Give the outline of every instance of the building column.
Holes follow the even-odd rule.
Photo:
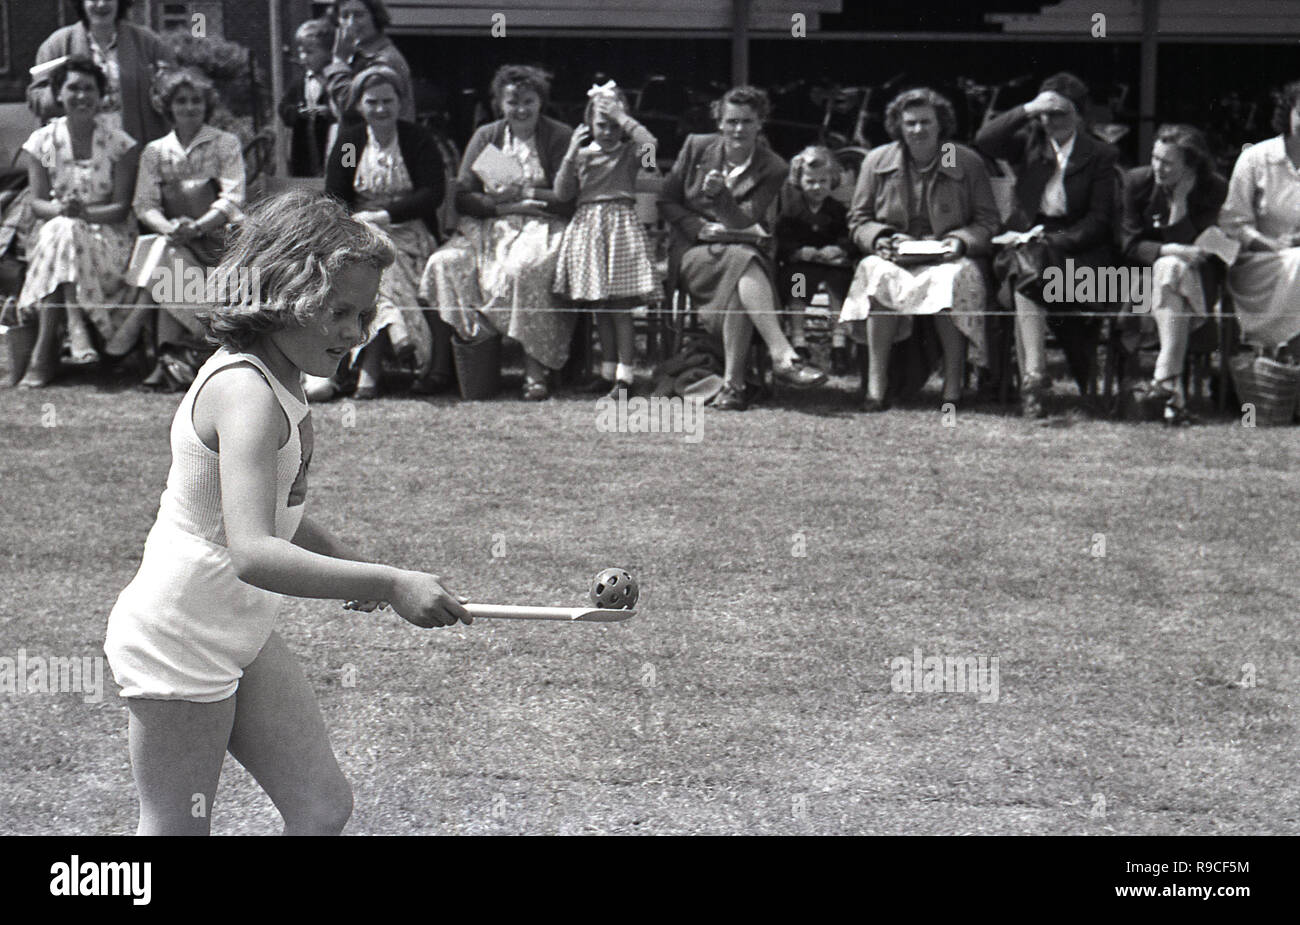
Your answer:
[[[1140,49],[1140,68],[1138,134],[1138,164],[1144,163],[1149,159],[1154,143],[1156,112],[1157,69],[1159,14],[1159,0],[1142,0],[1142,33]]]
[[[733,87],[749,83],[749,29],[752,0],[733,0],[733,19],[731,65],[731,81]]]

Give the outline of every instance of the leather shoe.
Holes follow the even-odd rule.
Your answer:
[[[725,385],[721,391],[716,395],[710,404],[712,408],[723,411],[743,411],[747,409],[748,405],[742,393],[729,385]]]
[[[774,365],[773,371],[775,376],[786,384],[796,388],[812,388],[825,382],[827,378],[826,372],[806,364],[800,359],[794,359],[785,364],[779,365]]]

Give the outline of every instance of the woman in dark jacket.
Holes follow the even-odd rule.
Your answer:
[[[1123,256],[1133,264],[1150,268],[1150,292],[1144,293],[1144,301],[1154,317],[1161,345],[1152,382],[1145,388],[1145,397],[1164,402],[1166,422],[1180,425],[1188,420],[1184,407],[1182,375],[1190,334],[1208,318],[1208,307],[1214,304],[1225,272],[1222,262],[1194,243],[1202,232],[1215,224],[1227,193],[1227,182],[1217,174],[1203,133],[1188,125],[1168,125],[1160,127],[1152,152],[1150,165],[1133,169],[1125,175],[1122,224]]]
[[[766,94],[756,87],[733,87],[711,107],[719,129],[717,134],[689,135],[662,190],[659,210],[672,229],[671,258],[685,286],[695,300],[701,321],[722,338],[724,351],[724,387],[712,402],[718,410],[744,410],[747,406],[744,390],[745,363],[753,333],[757,329],[771,356],[775,375],[797,387],[810,387],[825,381],[825,373],[804,363],[782,332],[778,314],[782,301],[775,289],[772,238],[777,199],[788,172],[788,164],[770,149],[760,133],[770,107]]]
[[[364,69],[353,80],[350,104],[362,114],[363,124],[344,127],[330,155],[326,173],[326,191],[346,203],[356,218],[371,223],[387,233],[397,249],[397,259],[381,278],[372,339],[353,354],[360,370],[356,397],[376,397],[384,346],[415,360],[418,381],[429,375],[435,364],[433,334],[418,305],[418,279],[427,257],[436,247],[436,211],[444,195],[443,165],[435,141],[421,126],[399,120],[401,76],[383,64]]]
[[[1047,243],[1055,266],[1060,267],[1068,257],[1078,269],[1113,265],[1117,191],[1117,150],[1089,134],[1084,120],[1088,91],[1086,85],[1072,74],[1060,73],[1042,82],[1037,98],[990,121],[977,135],[976,146],[987,156],[1008,161],[1016,174],[1015,209],[1007,227],[1021,233],[1042,226],[1038,238]],[[1083,390],[1097,342],[1098,319],[1090,315],[1103,309],[1099,304],[1048,304],[1017,288],[1014,297],[1024,413],[1028,418],[1045,416],[1043,401],[1051,386],[1046,377],[1046,339],[1048,311],[1071,309],[1076,314],[1056,316],[1054,326],[1076,379]],[[1073,292],[1073,281],[1064,282]]]
[[[559,310],[552,291],[561,240],[572,206],[558,202],[552,187],[572,134],[572,128],[540,114],[549,93],[550,76],[535,67],[508,65],[498,70],[493,81],[494,106],[503,117],[478,129],[470,140],[460,165],[455,203],[461,216],[456,235],[429,258],[420,285],[420,294],[464,340],[474,340],[485,330],[494,330],[521,343],[525,356],[524,399],[543,400],[549,396],[548,371],[561,368],[567,360],[575,313]],[[486,187],[475,166],[489,146],[495,146],[498,164],[512,164],[513,179]],[[499,176],[478,165],[491,178]]]

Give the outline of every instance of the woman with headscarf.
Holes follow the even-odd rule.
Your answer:
[[[354,217],[381,229],[391,238],[398,258],[382,275],[371,339],[352,353],[360,372],[355,397],[364,399],[377,397],[381,386],[382,361],[385,350],[413,359],[418,381],[426,376],[434,362],[434,338],[418,304],[418,284],[425,262],[436,247],[436,211],[444,196],[443,164],[434,139],[420,125],[399,119],[402,100],[400,75],[385,65],[374,65],[357,74],[352,82],[348,105],[362,115],[362,124],[344,126],[331,152],[326,171],[326,192],[345,202]]]
[[[385,65],[397,74],[400,105],[397,117],[412,124],[416,121],[416,115],[410,65],[385,32],[391,19],[383,0],[335,0],[329,12],[329,18],[336,28],[331,62],[324,69],[323,75],[337,112],[341,113],[345,122],[358,123],[362,117],[351,104],[351,86],[355,77],[368,68],[378,65]]]

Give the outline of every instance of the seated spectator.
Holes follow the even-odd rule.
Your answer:
[[[1164,403],[1164,420],[1171,425],[1187,423],[1182,376],[1190,334],[1207,320],[1209,308],[1215,302],[1223,270],[1222,262],[1194,244],[1200,234],[1215,223],[1227,192],[1226,182],[1215,171],[1208,145],[1200,131],[1187,125],[1165,125],[1158,131],[1149,166],[1135,168],[1125,175],[1122,224],[1123,257],[1135,264],[1151,268],[1151,291],[1144,294],[1159,334],[1160,347],[1153,378],[1141,397]]]
[[[420,284],[420,294],[465,341],[481,337],[485,326],[521,343],[525,356],[524,400],[541,401],[549,397],[548,371],[560,369],[567,362],[575,313],[560,310],[552,291],[563,233],[573,206],[559,201],[553,190],[556,175],[568,149],[573,129],[540,113],[549,96],[550,76],[535,67],[508,65],[497,70],[492,83],[493,103],[501,118],[478,128],[465,149],[457,180],[456,207],[461,216],[456,235],[430,257]],[[521,180],[487,188],[474,169],[476,161],[491,144],[514,163]]]
[[[927,87],[901,92],[886,108],[886,128],[895,141],[872,150],[863,163],[847,217],[856,247],[868,255],[858,264],[841,320],[865,321],[869,363],[863,411],[874,412],[886,408],[892,345],[912,335],[911,315],[931,315],[943,350],[943,402],[957,405],[961,399],[967,343],[973,344],[979,365],[987,365],[984,312],[988,293],[977,259],[987,257],[999,220],[989,176],[980,155],[965,146],[949,142],[957,122],[950,102]],[[911,257],[899,252],[917,240],[936,242],[942,247],[931,255]]]
[[[1228,272],[1227,283],[1245,343],[1271,350],[1291,343],[1300,335],[1300,188],[1300,80],[1286,85],[1272,124],[1280,135],[1249,147],[1237,159],[1229,183],[1228,194],[1219,218],[1222,228],[1241,243],[1244,249]]]
[[[65,113],[33,133],[23,146],[32,196],[31,209],[36,223],[29,240],[27,273],[19,299],[0,324],[28,329],[21,337],[34,341],[19,388],[38,388],[47,385],[56,375],[61,339],[61,326],[66,319],[73,364],[92,364],[100,359],[91,333],[94,322],[106,337],[121,313],[110,310],[123,293],[125,272],[135,235],[131,209],[139,149],[134,140],[97,111],[108,81],[103,71],[87,56],[73,56],[61,65],[51,80]]]
[[[383,0],[335,0],[330,9],[329,19],[336,28],[331,62],[324,68],[324,77],[337,114],[344,123],[361,121],[361,114],[349,108],[352,80],[362,71],[377,64],[387,66],[398,75],[400,104],[398,119],[415,124],[416,116],[410,66],[402,54],[384,32],[391,20]]]
[[[328,19],[313,19],[302,24],[295,33],[296,59],[304,74],[286,92],[280,104],[280,114],[283,124],[292,130],[288,160],[289,175],[299,177],[323,177],[330,128],[336,123],[324,77],[324,69],[331,62],[334,39],[334,28]]]
[[[810,359],[805,332],[807,307],[821,285],[826,287],[833,326],[831,359],[834,373],[842,376],[848,369],[846,326],[838,321],[853,275],[852,267],[857,253],[848,230],[846,205],[829,195],[842,183],[842,171],[828,148],[810,145],[792,159],[789,178],[780,193],[776,226],[778,286],[790,315],[792,331],[791,344],[804,360]]]
[[[134,0],[66,0],[72,14],[78,21],[51,34],[36,52],[35,65],[42,65],[71,55],[89,57],[105,74],[105,90],[101,93],[99,106],[107,127],[123,131],[141,144],[165,135],[169,129],[165,120],[151,104],[152,85],[157,76],[174,62],[170,52],[155,32],[125,20]],[[58,90],[50,72],[34,79],[27,91],[28,106],[44,122],[62,114]]]
[[[660,202],[661,215],[671,224],[671,261],[677,267],[682,283],[695,301],[701,321],[711,333],[722,337],[725,359],[724,386],[711,405],[720,410],[744,410],[749,402],[745,393],[745,368],[753,331],[757,330],[771,356],[775,375],[795,387],[811,387],[825,381],[825,373],[808,366],[786,338],[777,315],[782,301],[774,283],[774,245],[772,234],[776,203],[789,166],[770,149],[760,132],[771,108],[766,92],[753,86],[733,87],[711,105],[718,133],[688,136],[664,186]]]
[[[443,164],[434,140],[422,126],[397,118],[401,107],[400,74],[379,64],[363,70],[353,80],[349,105],[361,113],[364,123],[343,127],[328,160],[325,191],[347,204],[353,217],[377,227],[389,236],[398,256],[382,276],[370,341],[353,351],[352,359],[360,371],[355,396],[363,400],[378,396],[381,386],[382,361],[386,352],[413,361],[417,383],[427,378],[434,363],[434,335],[419,306],[418,282],[426,261],[436,248],[436,211],[444,196]],[[442,368],[449,366],[449,344],[444,335]]]
[[[170,69],[160,80],[156,91],[164,112],[174,127],[171,133],[146,145],[140,159],[133,204],[140,223],[152,234],[139,239],[132,264],[134,283],[146,282],[138,297],[149,301],[157,291],[158,271],[170,275],[172,294],[183,295],[185,280],[202,277],[220,262],[228,225],[241,219],[245,196],[245,170],[239,137],[209,125],[220,97],[208,76],[193,68]],[[167,390],[188,387],[201,361],[211,352],[195,314],[204,306],[178,298],[161,303],[164,310],[158,313],[155,344],[160,363],[145,381],[145,386]],[[150,308],[133,312],[105,349],[111,355],[124,355],[133,348]],[[166,239],[168,247],[154,249],[155,234]]]
[[[1036,98],[991,120],[978,133],[975,144],[987,156],[1008,161],[1016,175],[1015,208],[1007,227],[1016,232],[1037,231],[1033,238],[1046,244],[1046,263],[1061,269],[1069,258],[1076,269],[1113,265],[1117,194],[1117,150],[1089,134],[1084,119],[1088,95],[1087,85],[1071,74],[1061,73],[1045,79]],[[1045,398],[1050,391],[1046,363],[1048,311],[1057,312],[1052,324],[1081,391],[1085,391],[1093,367],[1100,320],[1092,314],[1103,310],[1104,305],[1071,303],[1048,304],[1042,299],[1041,271],[1036,279],[1015,282],[1016,337],[1020,361],[1022,408],[1025,417],[1040,418],[1046,416]]]

